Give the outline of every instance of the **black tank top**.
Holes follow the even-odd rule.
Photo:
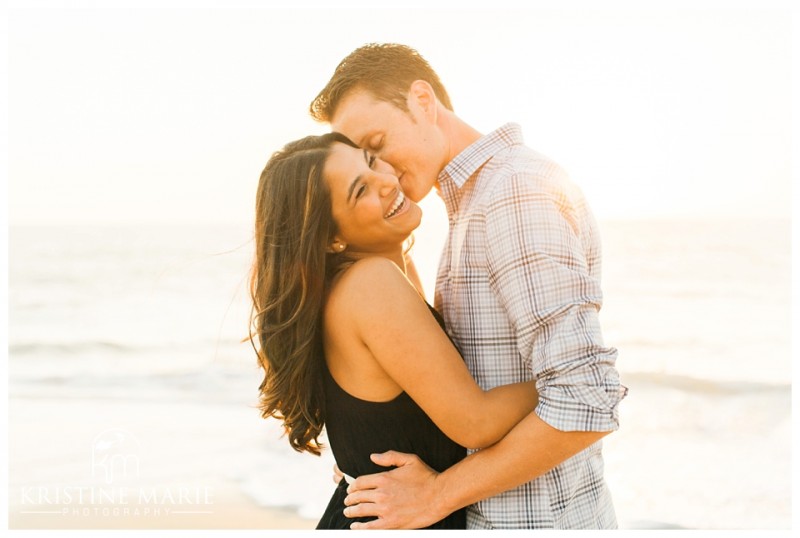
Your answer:
[[[404,392],[388,402],[375,402],[358,399],[340,388],[325,366],[324,370],[326,398],[326,430],[329,443],[338,466],[345,473],[353,477],[385,471],[387,468],[376,465],[369,458],[370,454],[393,450],[418,455],[425,463],[440,473],[465,457],[466,450],[443,434],[440,430],[413,400]],[[343,513],[347,484],[343,479],[335,491],[323,516],[318,524],[317,529],[347,529],[353,521],[367,521],[372,518],[346,518]],[[466,512],[463,508],[428,528],[464,529],[466,525]],[[441,317],[429,306],[440,325],[444,327]]]

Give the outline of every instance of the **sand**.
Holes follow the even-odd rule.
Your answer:
[[[32,487],[25,496],[19,487],[9,488],[8,529],[13,530],[44,529],[49,530],[107,529],[120,530],[160,529],[167,530],[205,530],[226,529],[249,530],[314,529],[318,518],[310,519],[298,515],[297,507],[262,506],[240,490],[236,482],[223,479],[205,480],[201,483],[175,482],[164,485],[138,484],[131,487],[92,485],[94,492],[104,491],[116,493],[114,497],[85,493],[79,498],[73,491],[71,499],[57,497],[56,486],[46,488],[48,497],[37,496],[36,487]],[[146,495],[158,490],[158,495],[148,498],[142,496],[143,490]],[[69,488],[63,485],[62,492]],[[187,492],[183,498],[180,492]]]
[[[256,530],[279,529],[314,529],[316,521],[299,517],[292,509],[268,508],[257,506],[243,495],[239,496],[227,494],[225,498],[216,502],[203,513],[182,513],[168,512],[162,508],[159,513],[154,513],[154,509],[149,507],[149,513],[144,513],[144,507],[132,505],[127,507],[104,504],[91,506],[70,514],[59,513],[47,514],[30,512],[53,510],[53,507],[43,506],[12,507],[9,512],[9,530],[38,529],[116,529],[186,529],[190,530],[205,529],[247,529]]]

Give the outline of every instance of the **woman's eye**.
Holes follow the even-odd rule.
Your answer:
[[[368,165],[371,169],[377,159],[375,155],[371,155],[369,156]]]
[[[366,185],[362,184],[357,188],[356,195],[355,194],[356,199],[360,198],[364,193],[366,190]]]

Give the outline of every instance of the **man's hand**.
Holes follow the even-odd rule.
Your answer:
[[[360,517],[377,517],[378,519],[365,523],[354,522],[350,529],[415,529],[427,527],[450,514],[437,502],[440,498],[437,480],[438,474],[415,455],[390,451],[384,453],[371,455],[371,460],[378,465],[398,467],[390,471],[358,477],[349,487],[344,515],[351,518]]]

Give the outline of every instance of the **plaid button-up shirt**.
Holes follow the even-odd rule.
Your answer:
[[[616,349],[604,345],[597,316],[603,299],[600,286],[600,242],[596,224],[582,194],[555,162],[524,146],[520,127],[509,123],[466,148],[440,173],[438,190],[445,203],[451,225],[437,275],[435,305],[445,319],[447,330],[460,350],[474,378],[484,390],[504,384],[535,379],[540,398],[535,413],[554,428],[566,431],[609,431],[618,429],[618,404],[626,392],[615,369]],[[611,498],[603,477],[602,442],[598,442],[531,482],[469,507],[467,528],[616,528],[616,519]],[[537,458],[537,446],[520,446],[519,450],[530,450],[530,458]]]

